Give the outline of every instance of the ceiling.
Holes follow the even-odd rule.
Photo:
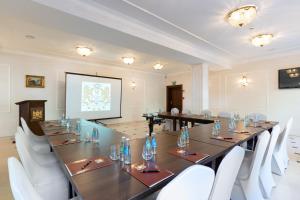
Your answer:
[[[300,51],[300,27],[298,23],[300,16],[300,2],[296,0],[221,0],[190,0],[186,1],[176,0],[71,0],[11,0],[1,2],[0,11],[0,48],[5,49],[44,54],[83,60],[90,62],[115,65],[140,70],[165,74],[189,70],[191,65],[207,62],[211,69],[222,69],[230,67],[238,63],[270,58],[282,54],[292,53]],[[224,21],[225,14],[232,9],[245,4],[255,4],[258,8],[258,16],[252,23],[243,28],[234,28]],[[262,48],[252,46],[249,41],[252,36],[265,32],[275,34],[275,39],[271,44]],[[96,52],[86,58],[78,57],[74,48],[79,45],[87,45]],[[136,62],[131,67],[121,63],[121,57],[132,56],[136,58]],[[162,71],[156,71],[151,67],[158,62],[166,65]],[[24,39],[27,34],[37,36],[34,40]]]
[[[93,0],[97,3],[103,5],[139,20],[146,24],[156,27],[168,33],[173,34],[202,48],[204,47],[218,55],[225,56],[231,60],[231,63],[235,63],[260,59],[264,59],[271,55],[298,50],[300,50],[300,28],[299,24],[300,14],[300,1],[296,0],[223,0],[190,0],[186,1],[178,0],[124,0],[120,1],[102,0]],[[228,12],[237,7],[255,4],[258,8],[258,15],[254,21],[244,28],[234,28],[224,21],[224,17]],[[261,33],[273,33],[275,38],[271,45],[260,48],[252,46],[250,42],[250,38]]]
[[[190,69],[190,64],[203,62],[199,59],[147,41],[128,35],[70,15],[33,2],[28,0],[10,0],[1,2],[0,11],[0,22],[2,26],[0,28],[0,47],[2,51],[32,53],[66,58],[94,63],[103,64],[150,72],[166,74]],[[93,54],[88,57],[81,57],[76,52],[76,47],[80,45],[85,45],[93,49]],[[121,57],[131,56],[135,58],[135,62],[131,65],[127,65],[123,63]],[[158,63],[164,64],[164,68],[158,71],[153,69],[153,65]],[[34,35],[36,39],[26,39],[24,35]]]

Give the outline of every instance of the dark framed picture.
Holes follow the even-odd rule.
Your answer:
[[[33,88],[44,88],[45,86],[45,77],[43,76],[27,75],[26,76],[26,87]]]

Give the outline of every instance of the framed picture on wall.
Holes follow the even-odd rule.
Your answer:
[[[27,75],[26,76],[26,87],[31,88],[44,88],[45,86],[45,77],[43,76]]]

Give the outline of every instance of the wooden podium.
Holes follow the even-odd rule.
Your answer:
[[[44,134],[39,124],[40,121],[45,121],[45,102],[48,100],[25,100],[14,104],[19,105],[19,124],[21,127],[21,117],[25,118],[24,119],[27,123],[32,132],[37,135],[44,135]]]

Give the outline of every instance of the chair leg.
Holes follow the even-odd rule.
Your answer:
[[[260,182],[260,186],[262,193],[265,198],[270,198],[273,187],[277,186],[276,185],[271,172],[271,168],[269,167],[264,167],[266,168],[262,168],[260,175],[260,179],[259,177]]]
[[[261,192],[259,185],[259,181],[255,179],[253,180],[249,180],[245,181],[241,180],[241,185],[247,200],[264,200],[264,198]]]
[[[276,174],[280,176],[283,176],[285,172],[285,169],[283,161],[281,160],[278,154],[274,154],[272,158],[272,171],[275,175]]]

